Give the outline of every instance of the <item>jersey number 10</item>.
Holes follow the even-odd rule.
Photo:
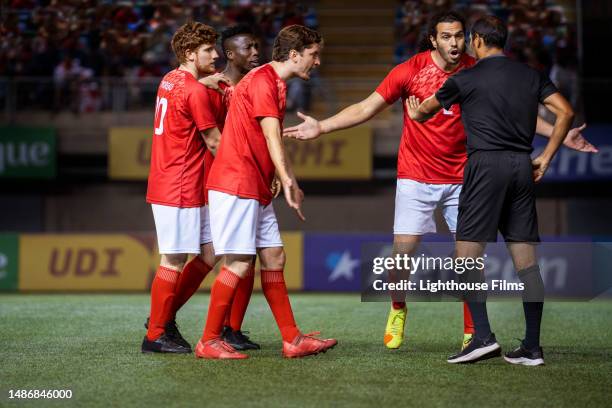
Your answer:
[[[164,130],[164,119],[166,114],[167,108],[168,103],[166,98],[157,97],[156,103],[155,118],[155,129],[154,131],[155,135],[162,135]]]

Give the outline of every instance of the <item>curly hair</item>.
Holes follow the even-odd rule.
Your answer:
[[[282,29],[278,34],[274,41],[272,56],[272,60],[280,62],[286,61],[289,57],[289,52],[292,50],[302,53],[305,48],[309,48],[313,44],[323,44],[323,37],[316,31],[301,25],[291,25]]]
[[[185,53],[197,50],[202,44],[216,44],[218,37],[218,35],[214,28],[199,22],[195,22],[191,21],[181,26],[174,34],[171,42],[172,48],[180,64],[187,62]]]

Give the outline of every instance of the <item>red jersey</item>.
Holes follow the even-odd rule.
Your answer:
[[[158,88],[154,126],[154,131],[146,202],[183,208],[203,206],[205,201],[203,185],[205,144],[199,132],[216,124],[206,109],[207,90],[190,73],[176,68],[164,76]]]
[[[227,86],[223,83],[219,83],[220,87],[225,90],[223,96],[218,92],[211,89],[207,88],[208,96],[208,104],[207,108],[213,116],[217,127],[221,133],[223,130],[229,104],[233,90],[233,87]],[[207,149],[204,156],[205,165],[204,166],[204,186],[206,186],[207,180],[213,163],[215,158],[211,152]],[[205,188],[205,202],[208,203],[208,196],[206,187]]]
[[[459,104],[453,105],[450,110],[442,110],[423,124],[412,120],[408,116],[405,101],[411,95],[415,95],[422,101],[435,93],[451,75],[464,68],[472,66],[475,62],[473,58],[464,53],[457,68],[452,73],[446,73],[436,65],[431,56],[431,50],[418,54],[393,69],[381,83],[376,90],[390,105],[401,97],[404,112],[403,131],[398,154],[397,177],[410,179],[425,183],[440,184],[460,184],[463,180],[463,171],[467,158],[465,142],[466,138],[460,114]]]
[[[275,168],[269,153],[266,140],[257,118],[270,117],[278,118],[282,125],[286,102],[286,84],[276,73],[270,64],[266,64],[250,71],[235,87],[216,157],[208,178],[207,188],[244,198],[256,199],[263,205],[269,204],[273,198],[270,188],[274,176]]]

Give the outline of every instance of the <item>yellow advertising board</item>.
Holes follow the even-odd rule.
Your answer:
[[[286,151],[298,179],[318,180],[327,179],[370,179],[372,175],[372,158],[373,154],[372,143],[372,129],[368,126],[360,126],[355,128],[334,132],[311,141],[306,142],[289,139],[285,140]]]
[[[289,139],[285,140],[286,151],[298,179],[318,180],[349,179],[370,179],[372,175],[372,129],[368,126],[360,126],[355,128],[336,132],[326,135],[315,140],[306,142]],[[110,129],[108,140],[109,144],[108,154],[109,158],[108,174],[110,179],[127,180],[147,180],[150,161],[152,134],[152,128],[144,127],[116,127]]]
[[[150,163],[151,148],[153,129],[149,127],[114,127],[109,130],[108,143],[108,175],[110,179],[127,180],[147,180]]]
[[[116,290],[135,291],[148,290],[159,262],[155,234],[22,234],[20,237],[18,286],[21,291],[112,291]],[[287,264],[285,270],[285,277],[288,289],[301,290],[303,285],[303,234],[298,232],[281,233],[287,254]],[[215,274],[211,273],[202,286],[207,288],[211,286]],[[256,288],[260,288],[259,279],[256,279]]]

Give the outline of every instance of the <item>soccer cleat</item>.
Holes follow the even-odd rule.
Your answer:
[[[176,343],[174,339],[170,337],[167,333],[163,333],[158,339],[154,340],[150,340],[145,336],[142,343],[141,348],[142,353],[166,353],[183,354],[187,354],[191,353],[191,349]]]
[[[483,340],[476,337],[473,338],[466,347],[462,349],[462,351],[448,358],[447,362],[452,364],[461,363],[472,363],[491,358],[501,356],[501,347],[497,342],[494,334],[492,332],[489,337]]]
[[[531,366],[535,366],[544,365],[543,352],[541,346],[531,350],[526,349],[521,342],[521,345],[516,349],[505,354],[504,359],[507,363],[513,364]]]
[[[234,348],[219,338],[203,342],[201,340],[197,343],[195,352],[196,358],[213,359],[247,359],[248,355],[237,352]]]
[[[249,332],[243,332],[239,330],[234,331],[228,326],[224,326],[221,335],[222,340],[223,340],[235,349],[240,351],[245,350],[260,350],[260,345],[250,340],[248,336],[244,334]]]
[[[405,321],[407,313],[407,308],[405,307],[401,309],[394,309],[392,306],[388,318],[384,338],[384,343],[387,348],[392,349],[396,349],[400,347],[403,341],[404,335]]]
[[[165,325],[165,332],[168,336],[170,338],[176,343],[186,348],[188,348],[190,353],[192,352],[192,346],[187,342],[179,331],[175,320],[172,320]],[[149,316],[144,325],[145,329],[148,329],[149,323]]]
[[[333,339],[320,339],[313,336],[319,333],[318,332],[307,334],[306,335],[300,334],[291,342],[283,341],[283,348],[282,353],[285,358],[295,358],[304,357],[310,355],[314,355],[323,352],[323,353],[337,345],[337,340]]]
[[[464,350],[469,344],[472,340],[473,338],[473,334],[471,333],[464,333],[462,345],[462,349],[460,350]]]

